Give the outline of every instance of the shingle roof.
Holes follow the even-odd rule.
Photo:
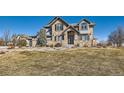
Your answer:
[[[71,28],[72,29],[78,33],[80,32],[78,31],[73,27],[71,25],[67,27],[62,33],[63,33],[69,29]]]
[[[69,24],[59,17],[57,17],[59,16],[55,17],[46,25],[43,27],[48,27],[52,25],[52,24],[58,20],[62,21],[64,24],[68,26]]]
[[[36,38],[38,36],[28,36],[31,38]]]
[[[68,24],[71,26],[77,26],[77,23],[72,23],[74,24]]]
[[[77,26],[83,21],[87,22],[89,25],[94,26],[96,24],[94,23],[93,23],[88,20],[84,18],[82,19],[77,23],[69,24],[66,22],[61,18],[57,16],[53,18],[48,24],[44,26],[44,28],[48,28],[49,27],[55,22],[58,20],[62,21],[64,23],[68,26]]]
[[[95,23],[93,23],[88,20],[84,18],[85,19],[81,19],[77,24],[78,25],[83,21],[84,21],[91,25],[95,25]]]

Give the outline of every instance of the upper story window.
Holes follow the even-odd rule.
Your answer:
[[[55,29],[56,31],[60,31],[63,30],[63,24],[59,24],[61,23],[55,25]]]
[[[47,29],[46,30],[46,35],[48,36],[52,35],[52,32],[50,28],[49,28]]]
[[[81,26],[81,30],[87,30],[88,29],[87,24],[88,23],[82,23]]]

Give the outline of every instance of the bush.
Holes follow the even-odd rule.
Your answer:
[[[76,47],[79,47],[81,45],[77,44],[76,43]]]
[[[98,43],[97,46],[97,48],[106,48],[108,46],[106,44]]]
[[[49,45],[46,45],[46,47],[49,47]]]
[[[108,46],[104,45],[101,47],[105,48]]]
[[[4,41],[2,40],[0,40],[0,46],[3,46],[4,45]]]
[[[113,43],[109,42],[108,41],[107,46],[112,46],[112,44]]]
[[[26,40],[20,40],[19,42],[18,40],[17,46],[21,47],[26,46],[27,43]]]
[[[88,47],[88,44],[84,44],[83,47]]]
[[[5,51],[0,51],[0,54],[5,54]]]
[[[101,48],[102,46],[101,42],[100,44],[99,42],[97,45],[97,48]]]
[[[59,43],[56,43],[55,46],[56,47],[60,47],[63,46]]]
[[[49,46],[49,47],[53,47],[53,44],[52,44],[50,45]]]
[[[8,49],[12,49],[15,48],[13,44],[9,43],[11,44],[8,44]]]

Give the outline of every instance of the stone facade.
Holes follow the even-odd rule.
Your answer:
[[[75,24],[69,24],[64,21],[64,20],[59,17],[55,17],[53,20],[48,23],[49,24],[44,27],[44,28],[46,32],[47,41],[47,45],[52,46],[50,45],[56,46],[58,44],[62,45],[64,47],[75,46],[84,47],[85,45],[85,47],[96,46],[94,45],[95,40],[93,34],[94,30],[93,32],[93,29],[95,25],[95,24],[91,22],[86,19],[79,20],[81,21]]]

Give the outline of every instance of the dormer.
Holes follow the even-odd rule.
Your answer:
[[[91,32],[91,28],[94,28],[92,27],[96,24],[92,23],[86,19],[82,19],[77,25],[79,26],[79,30],[80,34],[90,33]]]
[[[87,31],[88,29],[88,25],[89,27],[88,23],[84,22],[83,22],[81,23],[80,23],[79,27],[80,25],[79,29],[80,27],[80,31]]]

